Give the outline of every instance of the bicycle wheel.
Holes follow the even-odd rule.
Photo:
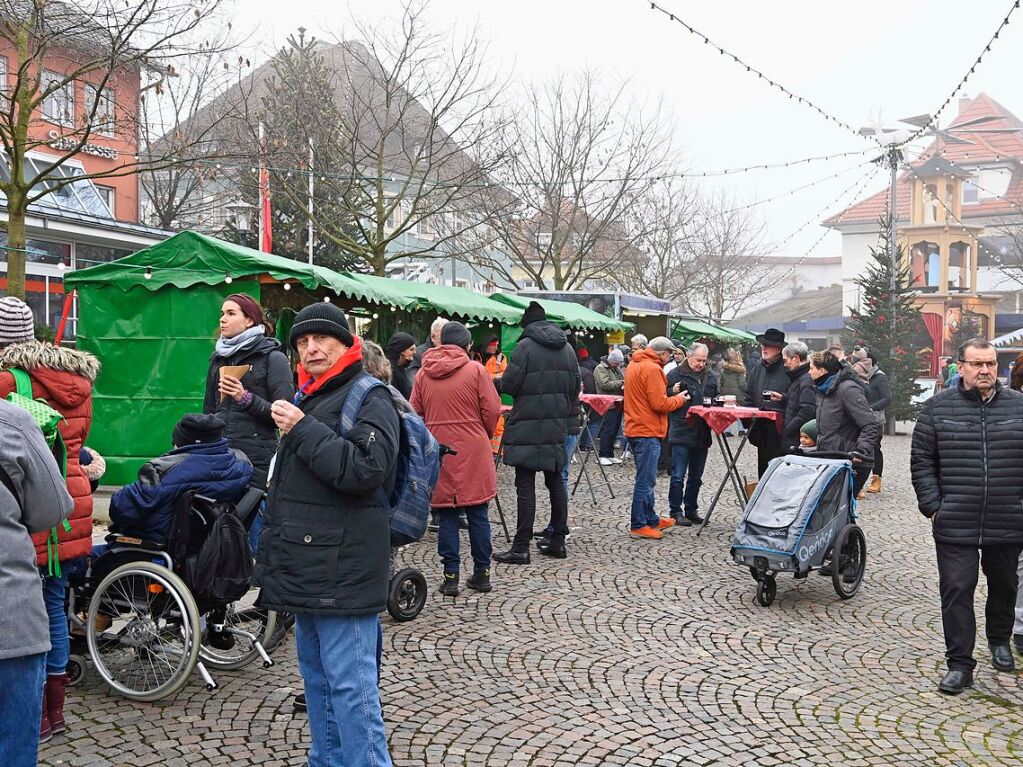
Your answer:
[[[103,680],[115,691],[127,698],[142,701],[155,701],[173,694],[183,686],[197,663],[200,645],[198,632],[199,616],[192,596],[180,578],[164,567],[151,562],[139,561],[124,564],[114,569],[101,582],[90,599],[87,623],[87,643],[93,664]]]

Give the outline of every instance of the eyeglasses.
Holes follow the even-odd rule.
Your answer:
[[[997,361],[982,361],[960,360],[961,364],[967,365],[976,369],[996,369],[998,364]]]

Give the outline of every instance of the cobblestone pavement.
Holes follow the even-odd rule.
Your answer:
[[[572,534],[568,560],[534,559],[531,567],[496,566],[492,594],[465,592],[453,601],[432,593],[420,618],[401,625],[386,618],[382,690],[391,749],[396,765],[894,765],[1023,764],[1023,689],[1017,676],[992,671],[981,634],[976,689],[954,699],[935,692],[943,667],[936,569],[927,524],[917,513],[908,476],[909,438],[885,438],[888,473],[884,492],[860,505],[869,551],[866,583],[852,601],[839,601],[826,578],[780,579],[777,599],[770,609],[754,604],[754,581],[727,554],[738,510],[734,500],[722,507],[701,539],[690,529],[673,530],[660,542],[630,540],[627,535],[631,467],[611,467],[617,499],[591,503],[583,483],[571,507]],[[42,748],[42,765],[303,765],[307,734],[305,716],[292,714],[291,697],[301,687],[291,640],[274,666],[220,674],[220,690],[210,695],[196,678],[172,700],[139,705],[111,696],[93,674],[89,682],[69,692],[69,731]],[[423,569],[434,590],[440,575],[432,535],[402,556]],[[514,507],[510,469],[501,471],[505,513]],[[709,466],[705,499],[724,471],[716,454]],[[745,474],[755,472],[753,450],[744,455]],[[657,498],[664,500],[667,480],[661,479]],[[505,546],[495,525],[495,546]]]

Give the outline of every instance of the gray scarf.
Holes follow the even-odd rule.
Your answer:
[[[249,328],[235,336],[230,338],[221,336],[216,343],[215,351],[217,355],[224,358],[228,358],[237,353],[252,346],[259,340],[265,336],[265,329],[263,325],[257,325]]]

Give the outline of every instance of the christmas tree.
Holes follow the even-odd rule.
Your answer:
[[[851,315],[847,321],[844,341],[847,349],[864,345],[877,360],[878,367],[888,375],[892,389],[893,401],[887,412],[889,420],[908,420],[916,417],[912,399],[921,389],[915,382],[925,361],[921,355],[930,342],[920,311],[916,305],[916,292],[910,287],[910,277],[900,246],[896,250],[896,264],[892,263],[890,252],[890,224],[885,218],[880,223],[881,233],[878,244],[870,249],[871,260],[864,274],[855,281],[861,292],[861,308],[850,307]],[[895,294],[891,291],[893,268],[895,272]]]

